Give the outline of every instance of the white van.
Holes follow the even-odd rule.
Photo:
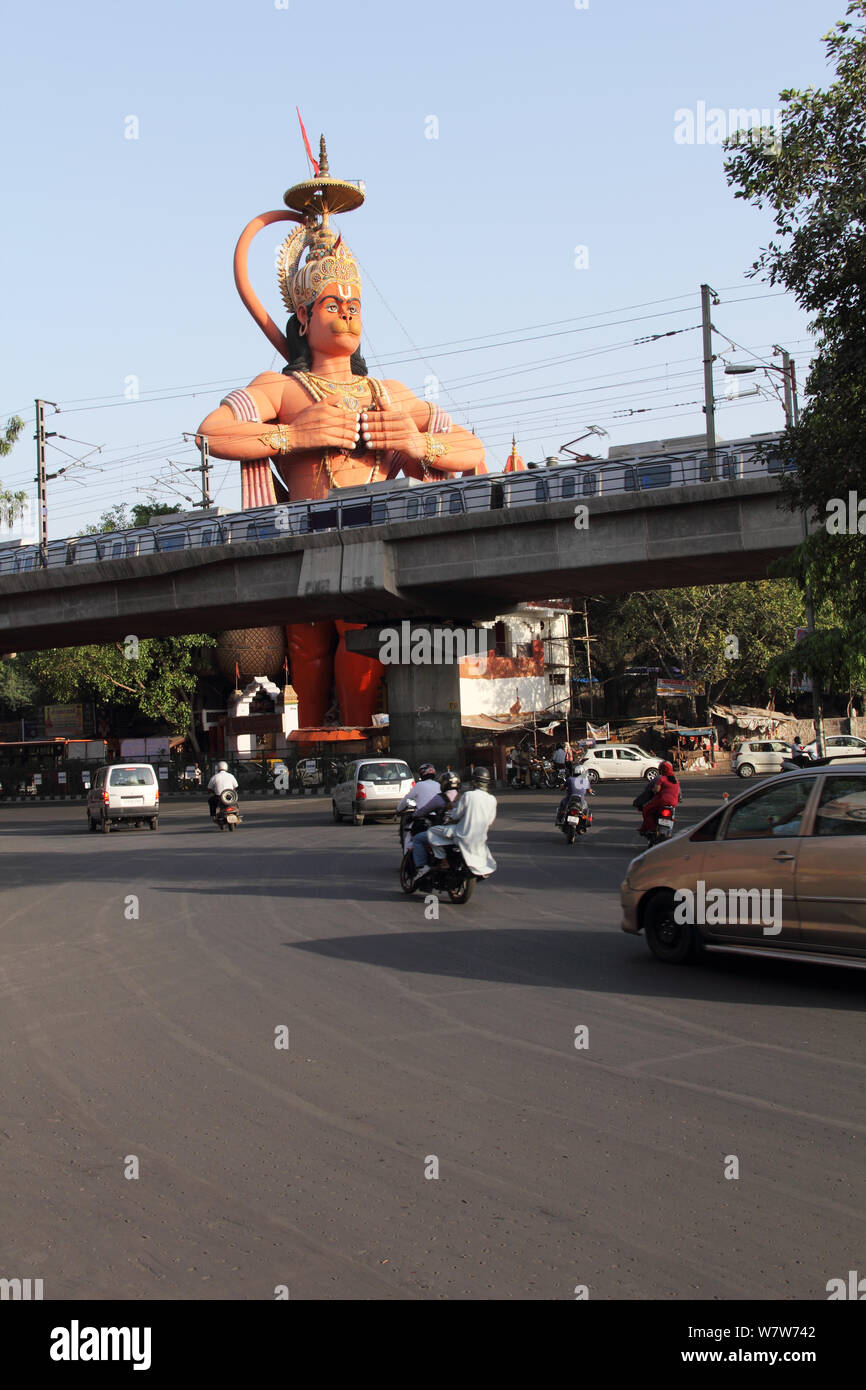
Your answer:
[[[158,829],[159,787],[155,769],[148,763],[120,763],[98,768],[89,791],[86,804],[88,828],[92,833],[98,830],[108,834],[111,825],[122,821],[133,822],[141,826],[146,820],[153,832]]]
[[[355,825],[362,825],[366,819],[395,815],[399,802],[414,784],[412,773],[406,761],[385,757],[368,757],[355,760],[346,767],[341,781],[332,789],[332,812],[334,821],[339,822],[349,816]]]

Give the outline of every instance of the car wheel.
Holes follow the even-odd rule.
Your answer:
[[[591,768],[587,770],[586,776],[591,786],[597,785],[600,779],[597,771]]]
[[[655,895],[648,904],[644,916],[644,931],[649,949],[657,959],[670,964],[683,964],[693,960],[697,952],[697,943],[694,929],[690,924],[675,922],[676,901],[673,892],[666,890]]]
[[[100,825],[101,830],[103,834],[108,834],[110,830],[110,823],[107,815],[103,815]]]
[[[344,818],[342,814],[339,811],[337,807],[336,801],[332,799],[332,811],[333,821],[336,823],[342,823]]]
[[[654,768],[648,768],[643,775],[643,779],[647,781],[655,780],[658,775],[658,767]]]
[[[747,763],[743,763],[738,766],[737,775],[742,778],[747,779],[753,776],[755,770],[753,766]]]
[[[97,824],[95,820],[91,817],[88,811],[87,816],[88,831],[92,832],[96,832],[97,828]]]
[[[363,814],[358,812],[356,808],[353,807],[352,820],[353,825],[359,826],[364,824],[365,818]]]
[[[149,823],[150,829],[153,833],[158,830],[158,818],[156,817],[151,818]]]

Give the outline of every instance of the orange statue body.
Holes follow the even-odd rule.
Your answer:
[[[323,138],[318,165],[313,161],[316,176],[289,189],[283,199],[292,211],[267,213],[248,223],[235,252],[235,282],[246,306],[288,364],[284,371],[260,373],[247,387],[232,391],[198,428],[214,456],[241,461],[243,508],[327,496],[331,487],[350,487],[405,475],[426,481],[486,471],[483,446],[474,435],[456,425],[435,403],[417,398],[402,382],[369,378],[359,349],[361,334],[361,286],[358,266],[342,238],[330,224],[330,214],[361,205],[364,187],[330,178]],[[335,627],[338,639],[332,670],[343,724],[370,725],[382,668],[379,662],[347,651],[342,634],[355,624],[328,621],[287,625],[292,682],[298,694],[300,727],[320,726],[329,707]],[[278,220],[298,223],[282,247],[278,264],[283,299],[292,313],[284,336],[257,299],[246,273],[247,250],[256,231]]]

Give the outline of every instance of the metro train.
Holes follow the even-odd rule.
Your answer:
[[[48,542],[43,558],[39,546],[19,540],[0,543],[0,575],[62,565],[101,562],[147,554],[241,543],[335,530],[419,521],[433,517],[505,509],[563,501],[588,502],[601,497],[666,488],[673,489],[714,480],[706,449],[685,451],[673,450],[610,460],[530,466],[526,472],[484,475],[429,484],[403,479],[333,490],[325,500],[295,502],[225,514],[216,509],[155,517],[150,525],[116,533],[92,534]],[[760,435],[717,445],[715,478],[730,481],[782,473],[789,465],[776,453],[761,461],[755,457],[757,448],[778,441],[779,435]]]

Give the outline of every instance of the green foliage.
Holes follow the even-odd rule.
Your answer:
[[[847,688],[842,673],[854,676],[866,647],[866,536],[828,534],[824,527],[831,498],[847,499],[849,491],[866,496],[866,62],[866,0],[850,0],[846,14],[824,38],[835,79],[826,90],[782,91],[782,139],[776,151],[755,145],[740,147],[724,167],[736,196],[771,211],[776,234],[754,263],[751,273],[787,287],[812,317],[818,348],[807,383],[810,398],[798,425],[785,433],[784,451],[797,467],[784,481],[789,506],[806,511],[822,528],[805,542],[796,561],[800,581],[810,582],[817,603],[833,602],[838,620],[837,635],[811,643],[807,653],[816,673],[826,659],[826,683]]]
[[[209,665],[204,649],[216,644],[211,636],[191,635],[158,639],[140,639],[135,657],[128,656],[124,643],[48,650],[26,656],[27,671],[51,702],[67,703],[82,699],[93,699],[105,705],[118,704],[135,708],[145,719],[167,723],[174,734],[190,733],[192,720],[192,700],[198,675]]]
[[[603,671],[623,671],[627,665],[659,666],[669,674],[678,668],[686,678],[706,684],[711,699],[763,704],[774,688],[787,689],[790,677],[767,679],[771,660],[793,644],[794,629],[803,623],[803,602],[796,585],[789,580],[768,580],[727,585],[640,592],[593,603],[592,627],[597,639],[594,664]]]
[[[147,526],[151,517],[172,515],[178,510],[175,506],[158,502],[152,496],[143,503],[131,505],[122,503],[104,512],[97,523],[84,528],[82,534],[101,534]]]
[[[9,528],[22,513],[29,499],[26,491],[11,492],[3,489],[0,484],[0,521]],[[0,456],[5,456],[10,453],[24,427],[24,422],[20,417],[12,416],[4,429],[0,430]]]
[[[21,660],[1,659],[0,664],[0,711],[4,717],[14,718],[19,717],[32,707],[38,692],[37,684],[30,676]]]

